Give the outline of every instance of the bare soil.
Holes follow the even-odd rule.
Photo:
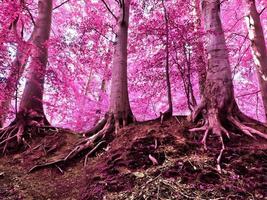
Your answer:
[[[232,135],[230,140],[225,139],[226,149],[222,158],[222,173],[218,173],[216,169],[216,159],[220,151],[221,145],[218,137],[211,134],[208,139],[208,151],[205,151],[200,143],[203,133],[189,133],[188,129],[195,126],[187,121],[185,117],[171,118],[162,124],[158,121],[151,121],[128,126],[120,130],[119,135],[110,137],[111,142],[89,159],[84,168],[84,156],[63,165],[42,169],[32,173],[27,173],[34,165],[55,160],[65,156],[82,137],[68,130],[48,131],[45,136],[34,139],[31,143],[31,148],[0,158],[0,199],[27,199],[45,200],[50,199],[65,200],[69,199],[108,200],[157,200],[210,199],[227,199],[231,200],[250,199],[267,200],[267,142],[261,139],[253,140],[241,134]]]

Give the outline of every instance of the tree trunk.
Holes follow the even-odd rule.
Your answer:
[[[19,82],[20,79],[24,71],[30,52],[30,48],[28,44],[29,41],[30,43],[31,37],[27,42],[21,41],[18,44],[15,60],[12,63],[9,75],[5,84],[4,90],[2,92],[0,102],[0,127],[2,127],[5,121],[10,107],[11,101],[15,92],[17,89]],[[13,23],[12,28],[16,37],[17,37],[20,41],[19,36],[17,29],[17,21]]]
[[[33,31],[32,38],[32,43],[33,45],[31,53],[31,61],[29,66],[29,70],[26,83],[20,104],[19,112],[26,113],[35,113],[37,117],[41,117],[45,120],[43,105],[44,80],[46,68],[48,57],[48,51],[47,47],[45,43],[49,38],[51,26],[52,10],[52,0],[39,0],[38,5],[38,16],[36,20],[36,24]]]
[[[223,119],[228,110],[232,108],[235,103],[231,71],[225,39],[224,32],[222,28],[220,17],[219,15],[220,11],[220,0],[204,0],[202,4],[203,14],[205,25],[205,31],[207,34],[207,49],[208,61],[206,83],[204,92],[204,96],[206,100],[208,115],[212,122],[215,132],[219,132],[220,125],[216,124],[219,118]]]
[[[29,127],[37,127],[47,125],[49,124],[45,116],[43,108],[43,103],[42,101],[43,97],[44,79],[46,67],[47,62],[48,52],[45,42],[49,39],[50,30],[51,26],[52,4],[52,0],[39,0],[38,5],[38,14],[32,35],[31,40],[32,44],[31,53],[31,60],[29,66],[29,70],[27,79],[20,104],[19,111],[16,116],[16,118],[9,126],[4,129],[0,129],[0,150],[3,154],[7,151],[13,151],[22,146],[20,144],[28,145],[26,138],[31,138],[31,131],[24,131]],[[36,129],[33,134],[37,133]]]
[[[120,127],[125,126],[129,123],[133,121],[134,119],[130,106],[128,94],[127,73],[127,46],[128,34],[129,14],[130,0],[122,0],[120,6],[120,15],[117,22],[117,31],[113,59],[112,67],[111,88],[109,112],[105,114],[105,118],[90,130],[82,134],[88,137],[81,142],[66,156],[62,159],[48,163],[34,166],[30,171],[67,161],[72,159],[83,151],[90,149],[90,152],[86,156],[85,161],[85,165],[88,157],[100,146],[108,141],[107,135],[113,132],[115,127],[115,134],[117,134]],[[115,16],[114,14],[111,15]]]
[[[206,77],[206,70],[205,65],[206,67],[205,58],[205,52],[204,45],[202,39],[200,39],[198,48],[200,53],[198,56],[197,60],[198,62],[198,78],[199,86],[200,96],[202,99],[204,92]],[[201,28],[201,14],[200,1],[198,0],[193,0],[194,11],[195,19],[195,26],[197,30],[200,30]]]
[[[169,72],[169,23],[167,10],[165,4],[164,5],[164,0],[162,0],[162,3],[164,11],[165,27],[166,40],[165,49],[166,55],[165,72],[166,78],[167,92],[168,104],[169,108],[168,109],[165,113],[168,117],[172,116],[173,112],[173,106],[172,99],[171,86]]]
[[[240,111],[235,101],[233,88],[232,77],[228,54],[225,40],[224,31],[223,32],[220,16],[220,0],[203,0],[202,5],[202,10],[207,38],[207,42],[206,49],[208,57],[207,64],[207,74],[203,100],[193,113],[192,117],[194,121],[202,110],[206,109],[206,114],[204,115],[205,123],[203,127],[191,129],[191,131],[196,131],[205,130],[204,136],[202,140],[205,149],[207,149],[206,142],[208,135],[210,131],[219,136],[222,144],[222,147],[219,155],[217,159],[217,167],[219,171],[221,171],[220,162],[222,154],[225,148],[223,138],[224,133],[230,139],[230,135],[227,129],[229,125],[235,127],[240,130],[245,134],[254,138],[254,134],[267,139],[267,135],[257,130],[250,125],[248,126],[244,123],[254,124],[258,122],[248,117]]]
[[[19,44],[16,55],[16,57],[12,64],[11,70],[8,77],[3,91],[2,92],[2,98],[0,102],[0,127],[2,127],[6,119],[8,111],[10,107],[11,101],[16,90],[20,79],[23,73],[27,60],[29,55],[27,46],[26,51],[22,49]]]
[[[248,29],[249,34],[249,38],[251,42],[251,48],[253,56],[253,57],[256,67],[258,78],[260,88],[262,97],[262,99],[265,111],[265,118],[267,121],[267,54],[265,40],[263,30],[260,19],[260,15],[257,11],[256,7],[255,0],[244,0],[245,2],[247,11],[246,22]]]
[[[182,73],[184,86],[186,95],[187,97],[188,107],[191,112],[195,108],[197,104],[194,94],[191,78],[191,52],[186,47],[186,43],[184,43],[183,46],[183,50],[185,61],[184,72]],[[202,86],[204,86],[204,83],[201,82]]]
[[[125,126],[129,123],[133,122],[135,119],[133,115],[130,107],[128,91],[127,64],[127,56],[128,36],[129,16],[130,4],[130,0],[125,0],[120,3],[119,2],[120,8],[119,16],[117,17],[112,13],[115,17],[117,21],[116,34],[114,45],[114,50],[112,66],[111,86],[110,95],[109,111],[105,114],[104,119],[100,120],[97,125],[92,128],[84,133],[82,134],[85,136],[89,136],[93,137],[95,136],[100,137],[104,137],[115,129],[115,134],[117,134],[120,127]],[[102,82],[104,87],[106,82]]]
[[[118,19],[117,32],[114,50],[112,69],[111,86],[110,104],[109,109],[109,113],[113,115],[115,120],[115,125],[116,131],[122,125],[124,126],[133,120],[132,112],[130,106],[128,94],[127,71],[127,50],[128,34],[129,16],[130,0],[124,0],[120,9],[120,15]]]

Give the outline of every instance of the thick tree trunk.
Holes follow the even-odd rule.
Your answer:
[[[112,68],[111,89],[109,113],[113,115],[115,120],[115,125],[116,131],[122,125],[124,126],[133,120],[132,112],[130,106],[128,94],[127,71],[127,54],[128,34],[129,18],[130,0],[125,0],[120,9],[120,15],[118,19],[117,32],[114,51]]]
[[[32,43],[33,45],[31,53],[32,58],[29,66],[29,70],[26,83],[20,104],[19,112],[26,113],[35,113],[39,116],[45,118],[43,106],[44,77],[45,77],[46,66],[48,57],[48,51],[47,47],[45,43],[49,38],[51,26],[52,8],[52,0],[39,0],[38,5],[38,16],[36,20],[36,24],[33,31],[32,38]]]
[[[251,48],[257,72],[259,84],[261,92],[263,104],[264,105],[266,121],[267,119],[267,54],[265,40],[263,30],[260,19],[260,15],[257,11],[256,7],[255,0],[244,0],[246,6],[247,12],[246,21],[248,29],[249,34],[249,38],[251,42]]]
[[[128,36],[129,16],[130,4],[130,0],[125,0],[120,2],[120,9],[119,16],[114,18],[117,18],[116,36],[114,44],[114,52],[113,57],[112,68],[111,87],[110,96],[109,111],[105,115],[104,119],[100,120],[97,125],[88,131],[87,131],[82,135],[88,136],[92,136],[96,135],[105,137],[108,133],[112,132],[115,127],[115,134],[117,134],[120,127],[125,126],[129,123],[133,122],[135,119],[132,113],[130,106],[128,91],[127,64],[127,56]],[[103,87],[105,87],[105,81],[101,83],[103,83]],[[114,14],[111,15],[115,16]]]
[[[208,116],[214,119],[223,118],[227,111],[233,107],[234,103],[234,96],[232,78],[231,71],[225,39],[224,32],[222,28],[220,17],[219,15],[220,11],[220,0],[204,0],[202,4],[203,14],[204,19],[205,23],[205,31],[207,34],[207,54],[208,58],[206,83],[204,93],[204,98],[205,96],[208,112]],[[213,124],[216,132],[220,130],[216,127],[220,124]]]
[[[233,87],[231,70],[228,55],[225,39],[220,17],[220,0],[203,0],[202,5],[202,10],[207,37],[207,41],[206,49],[208,57],[206,82],[203,100],[193,113],[192,117],[194,121],[202,110],[206,108],[205,120],[205,124],[203,127],[191,129],[191,131],[195,131],[206,130],[202,142],[206,150],[206,142],[209,132],[212,132],[220,137],[222,147],[219,155],[217,159],[217,167],[219,171],[221,171],[220,162],[222,154],[225,148],[223,140],[224,133],[229,139],[228,125],[230,124],[240,130],[245,134],[254,138],[253,134],[254,134],[267,139],[267,135],[259,131],[252,127],[245,125],[245,123],[255,124],[257,121],[251,119],[242,113],[240,111],[235,101]]]

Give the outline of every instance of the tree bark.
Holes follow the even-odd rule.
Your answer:
[[[113,115],[115,120],[115,125],[116,131],[122,125],[124,126],[128,123],[133,121],[133,115],[130,106],[128,93],[127,70],[127,54],[128,34],[129,18],[130,0],[124,0],[120,8],[120,15],[118,19],[117,32],[114,50],[112,69],[111,86],[110,102],[109,109],[109,113]]]
[[[249,34],[249,38],[251,42],[251,48],[255,65],[256,65],[257,74],[262,97],[262,99],[265,111],[265,118],[267,121],[267,54],[265,40],[263,30],[260,19],[260,15],[257,11],[256,7],[255,0],[244,0],[246,6],[247,14],[246,18],[246,22],[248,29]]]
[[[25,113],[29,113],[33,112],[42,117],[46,120],[45,118],[43,106],[44,77],[45,77],[46,68],[48,57],[48,51],[46,43],[49,38],[51,26],[52,10],[52,0],[39,0],[38,5],[38,16],[36,20],[36,24],[33,31],[32,36],[32,43],[33,45],[31,53],[31,61],[29,65],[29,70],[26,83],[20,104],[19,112]]]

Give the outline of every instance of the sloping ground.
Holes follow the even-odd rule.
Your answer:
[[[46,160],[55,159],[55,160],[70,151],[70,148],[79,140],[78,136],[68,131],[62,130],[58,131],[48,131],[44,137],[37,138],[31,145],[32,149],[13,155],[6,156],[0,159],[0,200],[43,200],[53,199],[64,200],[73,200],[78,198],[82,186],[83,166],[79,161],[75,162],[75,165],[71,166],[64,171],[59,167],[53,167],[41,170],[34,173],[27,173],[33,165],[45,162]]]
[[[109,147],[109,151],[92,160],[87,169],[87,187],[83,194],[83,199],[99,199],[118,200],[173,199],[267,199],[267,148],[266,141],[253,141],[249,138],[243,138],[238,135],[233,136],[231,140],[227,142],[227,149],[223,155],[222,164],[223,171],[220,175],[216,170],[216,159],[219,153],[221,145],[218,138],[211,136],[208,144],[210,148],[208,152],[204,152],[202,145],[199,142],[203,134],[199,133],[194,134],[188,132],[188,127],[192,126],[183,117],[177,120],[174,118],[162,124],[158,122],[152,122],[130,127],[124,129],[120,136],[115,139]],[[158,164],[153,164],[154,158],[157,160]]]
[[[29,174],[26,172],[35,164],[42,163],[47,160],[53,160],[66,155],[78,140],[78,136],[66,131],[52,132],[32,143],[32,149],[22,153],[0,159],[0,199],[78,199],[99,200],[103,199],[110,200],[128,200],[189,199],[267,199],[267,141],[259,140],[255,141],[237,134],[232,136],[231,140],[226,141],[227,149],[222,156],[222,166],[223,170],[220,175],[216,170],[216,158],[220,150],[219,139],[211,135],[208,140],[209,151],[205,152],[200,142],[203,133],[189,133],[188,128],[193,126],[184,119],[184,116],[166,121],[162,125],[158,122],[152,121],[130,126],[121,130],[118,136],[103,150],[88,160],[87,166],[83,167],[84,158],[75,160],[67,166],[55,166]],[[40,141],[42,145],[38,146]]]

